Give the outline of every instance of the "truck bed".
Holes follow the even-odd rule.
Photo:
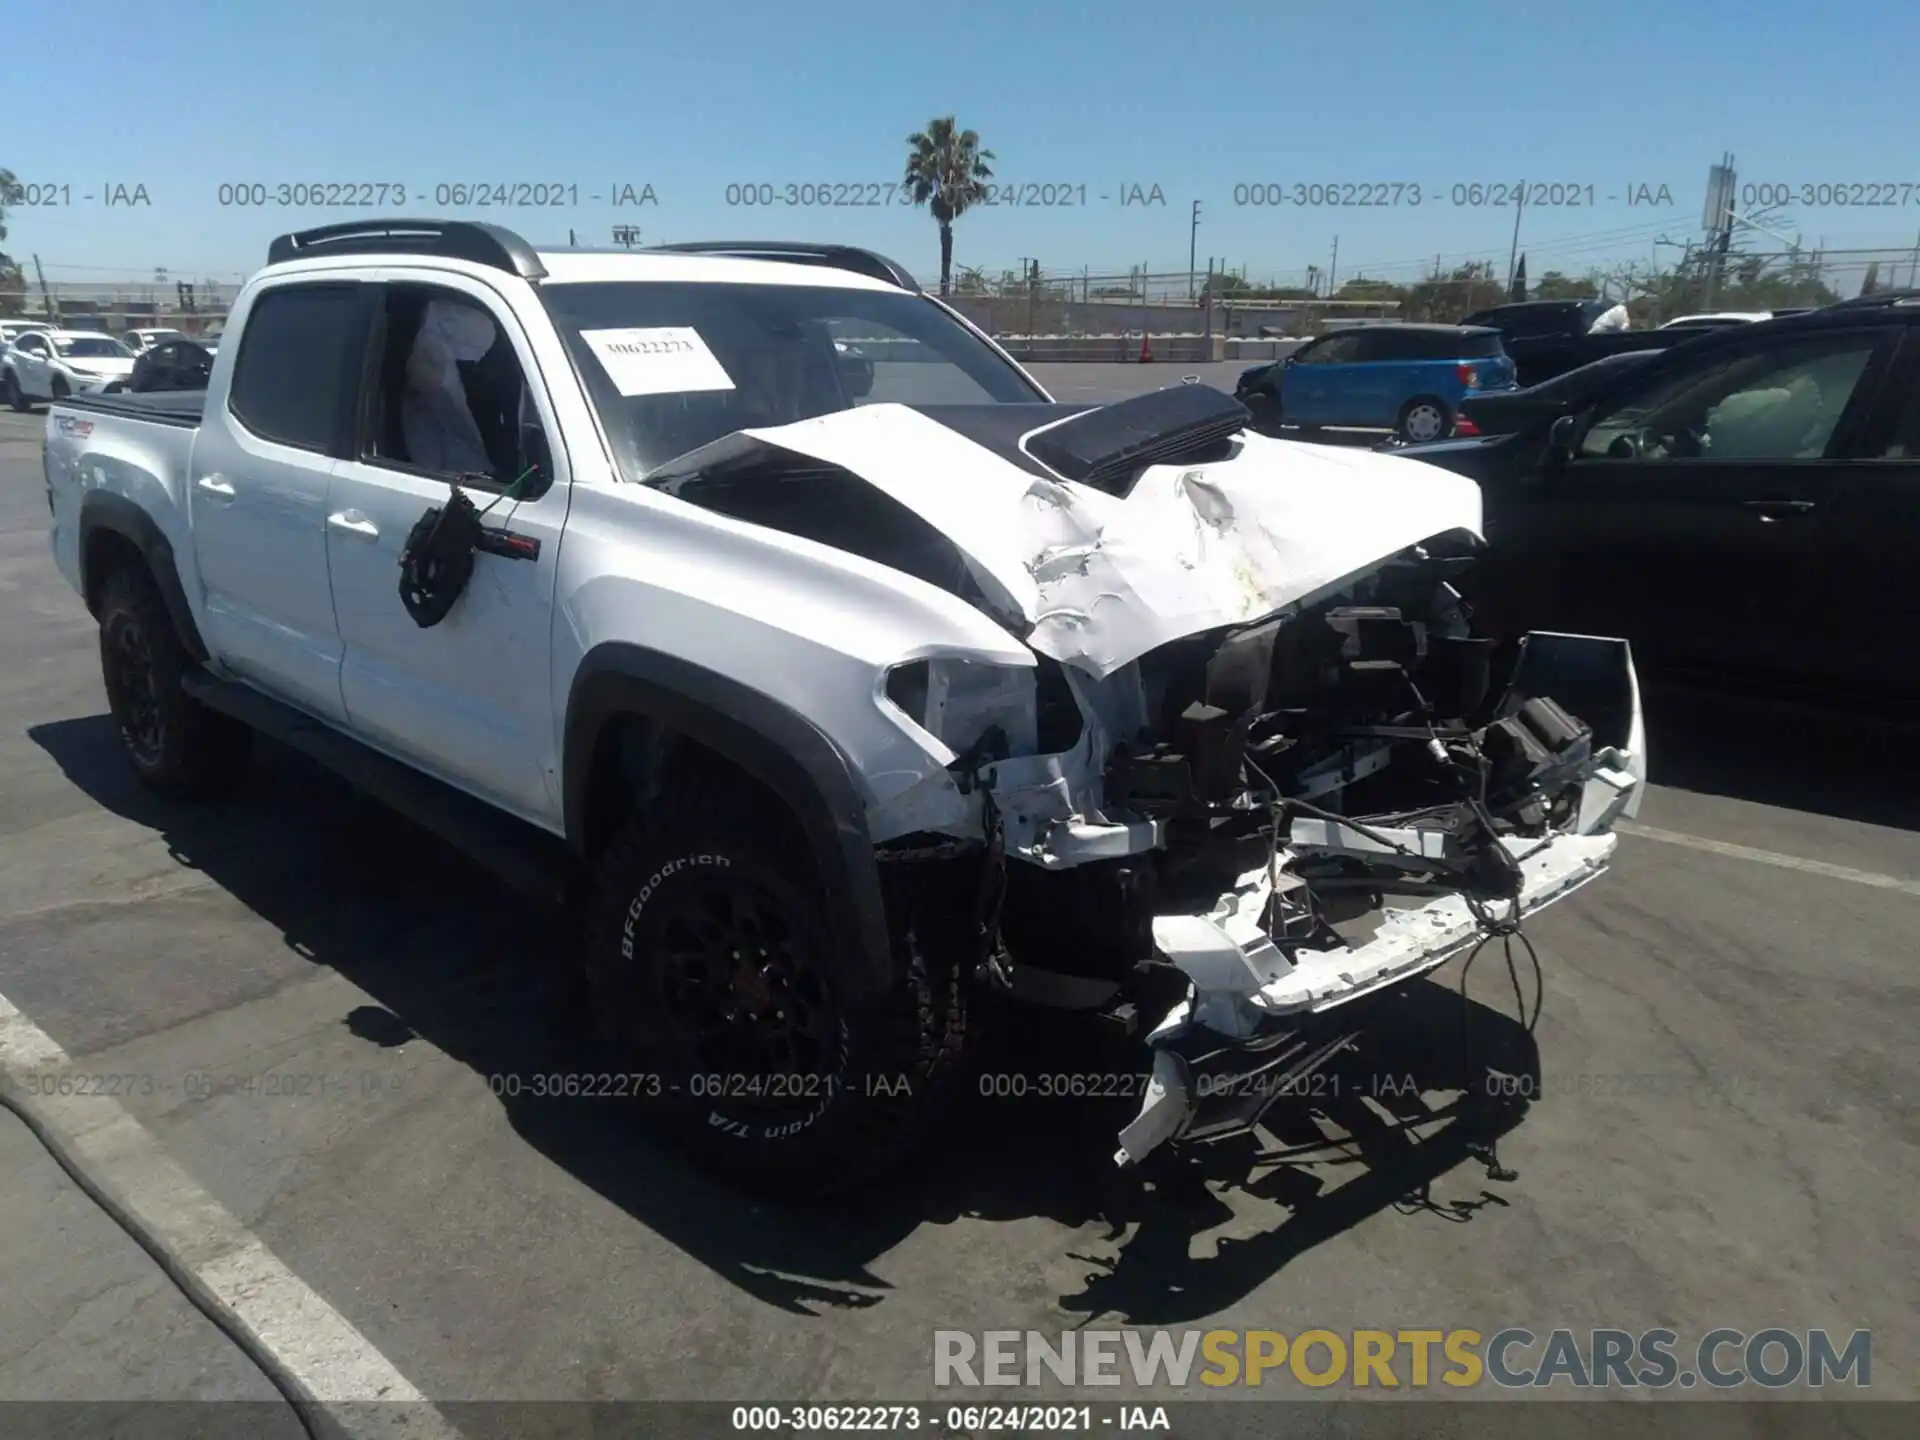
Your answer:
[[[207,395],[204,390],[133,393],[65,398],[56,403],[63,409],[104,414],[187,428],[197,427],[203,419]]]

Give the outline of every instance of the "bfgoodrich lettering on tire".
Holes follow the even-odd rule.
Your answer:
[[[709,1167],[786,1198],[819,1195],[865,1182],[912,1155],[956,1092],[967,1031],[971,870],[952,861],[888,885],[894,984],[877,998],[852,1005],[841,993],[820,883],[803,845],[770,820],[763,802],[720,789],[671,798],[616,839],[599,865],[587,943],[587,970],[597,1019],[617,1067],[660,1079],[635,1101],[656,1123]]]

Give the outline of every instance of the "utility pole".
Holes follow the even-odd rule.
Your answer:
[[[1337,262],[1339,238],[1336,234],[1333,240],[1332,253],[1328,276],[1328,298],[1333,299],[1337,291]]]
[[[1197,199],[1192,202],[1190,229],[1189,283],[1189,301],[1196,299],[1195,290],[1197,242],[1197,229],[1200,222],[1201,208],[1201,201]]]
[[[50,292],[39,257],[36,252],[32,258],[49,321],[58,321],[58,312]]]
[[[1515,201],[1516,214],[1510,251],[1509,269],[1507,276],[1507,291],[1510,296],[1512,291],[1518,252],[1518,244],[1526,184],[1523,180],[1519,186]]]
[[[1726,257],[1730,250],[1732,231],[1735,219],[1736,175],[1732,153],[1726,152],[1721,163],[1710,172],[1706,220],[1709,233],[1707,257],[1707,288],[1703,308],[1711,309],[1719,289]]]

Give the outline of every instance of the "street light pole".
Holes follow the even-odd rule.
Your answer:
[[[1507,290],[1511,297],[1518,252],[1518,240],[1522,215],[1526,185],[1524,181],[1518,187],[1519,193],[1515,198],[1516,217],[1510,252],[1509,270],[1507,277]]]
[[[1195,298],[1196,257],[1197,253],[1197,229],[1200,222],[1201,202],[1197,199],[1192,202],[1190,229],[1189,285],[1189,301]]]

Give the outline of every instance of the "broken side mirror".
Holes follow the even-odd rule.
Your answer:
[[[551,449],[543,428],[537,421],[523,421],[519,427],[520,455],[523,469],[530,468],[532,472],[520,487],[519,495],[521,500],[531,500],[543,495],[553,482],[554,475]]]

